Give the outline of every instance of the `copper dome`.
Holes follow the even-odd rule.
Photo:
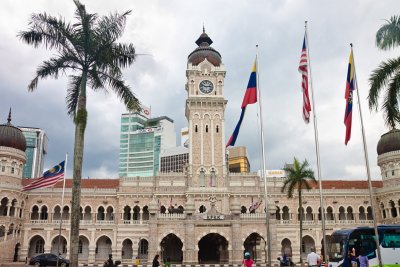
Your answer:
[[[377,147],[377,151],[378,155],[379,155],[393,151],[395,151],[400,150],[400,130],[396,129],[392,129],[392,130],[382,135],[378,143]]]
[[[26,150],[26,141],[24,136],[21,130],[18,128],[11,125],[11,109],[10,111],[7,124],[1,124],[0,127],[0,146],[9,147],[17,149],[24,151]]]
[[[188,63],[190,63],[193,65],[197,65],[202,62],[206,59],[212,64],[215,66],[220,66],[221,62],[222,62],[220,53],[210,46],[213,43],[211,39],[205,32],[204,28],[203,27],[203,32],[200,36],[196,41],[196,43],[198,46],[193,52],[189,54],[188,59]]]

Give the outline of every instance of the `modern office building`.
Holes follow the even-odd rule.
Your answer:
[[[366,177],[351,181],[335,180],[322,180],[324,209],[320,207],[320,192],[317,184],[312,184],[311,189],[302,195],[302,210],[297,195],[288,199],[281,189],[286,177],[280,169],[268,172],[265,181],[258,173],[246,172],[235,173],[229,171],[226,155],[224,113],[227,102],[224,97],[225,70],[220,53],[210,46],[212,41],[204,31],[196,42],[197,46],[187,59],[187,68],[181,72],[186,76],[186,115],[188,122],[188,163],[182,172],[161,172],[144,178],[136,174],[155,174],[154,160],[162,149],[163,140],[170,138],[172,146],[175,134],[172,128],[172,121],[166,117],[151,119],[138,115],[123,114],[122,118],[121,143],[122,174],[120,178],[82,179],[81,209],[82,213],[79,234],[79,263],[84,266],[100,266],[112,253],[114,260],[122,260],[123,265],[132,265],[136,257],[141,258],[141,264],[149,266],[154,255],[159,254],[161,260],[169,257],[174,265],[239,266],[245,251],[250,252],[257,266],[265,266],[268,256],[267,241],[271,243],[270,252],[274,264],[278,264],[276,258],[284,252],[296,262],[307,257],[312,246],[320,253],[323,238],[330,238],[332,232],[339,229],[373,225],[373,215],[379,224],[400,224],[400,130],[392,130],[382,136],[377,146],[378,163],[382,174],[379,181],[373,181],[371,199]],[[70,244],[71,187],[72,179],[66,179],[65,201],[61,203],[62,183],[57,183],[54,187],[23,191],[22,187],[31,181],[22,178],[21,168],[25,161],[25,139],[20,130],[9,124],[0,125],[0,262],[16,260],[23,261],[40,253],[58,252],[58,239],[62,240],[60,248],[68,248]],[[137,164],[149,163],[148,173],[138,173]],[[326,237],[322,232],[321,209],[325,211]],[[300,214],[303,214],[303,231],[300,237],[299,224]],[[61,249],[59,253],[68,258],[69,249]],[[266,229],[266,218],[268,218],[270,233]],[[268,193],[266,204],[264,198],[265,187]],[[63,223],[60,237],[59,230],[61,218]],[[258,208],[251,209],[256,202]]]
[[[229,170],[230,172],[239,173],[246,173],[250,172],[250,163],[248,159],[247,147],[240,146],[238,147],[231,147],[227,149],[228,153]]]
[[[27,127],[19,127],[25,137],[26,141],[26,162],[23,168],[23,178],[34,178],[41,177],[42,173],[43,173],[44,159],[47,153],[48,149],[48,139],[45,131],[39,128]]]
[[[189,161],[189,150],[187,147],[181,146],[177,147],[163,150],[161,153],[160,158],[160,171],[163,172],[184,172],[187,165]]]
[[[176,146],[176,138],[173,120],[165,116],[154,118],[149,118],[146,113],[141,112],[139,113],[130,113],[122,114],[121,119],[120,149],[119,172],[119,177],[143,177],[156,175],[160,168],[160,154],[161,150],[171,148]]]

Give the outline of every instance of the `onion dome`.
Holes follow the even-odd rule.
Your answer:
[[[5,124],[1,124],[0,127],[0,146],[8,147],[17,149],[23,151],[27,150],[26,149],[26,141],[24,136],[22,132],[19,128],[15,127],[11,124],[11,108],[9,114],[7,121],[9,121]]]
[[[396,129],[392,129],[392,130],[382,135],[378,143],[377,147],[377,151],[378,155],[379,155],[390,152],[400,150],[400,130]]]
[[[212,64],[215,66],[220,66],[221,62],[221,57],[220,53],[210,46],[213,43],[211,39],[205,32],[204,26],[203,28],[203,32],[197,40],[196,43],[198,46],[193,52],[189,54],[188,59],[188,63],[192,63],[191,64],[196,66],[200,63],[204,61],[206,59]]]

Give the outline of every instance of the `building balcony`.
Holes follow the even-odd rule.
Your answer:
[[[148,220],[122,220],[122,224],[127,225],[146,225],[148,224]]]
[[[186,219],[186,214],[180,213],[164,213],[166,214],[161,213],[159,214],[158,215],[158,219],[165,220],[181,220]]]
[[[240,216],[241,219],[244,220],[266,220],[266,214],[264,213],[241,213]]]

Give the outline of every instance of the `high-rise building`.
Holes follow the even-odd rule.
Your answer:
[[[184,172],[187,165],[189,161],[189,150],[187,147],[181,146],[177,147],[168,149],[162,151],[160,156],[161,160],[160,161],[160,171],[163,172]]]
[[[44,163],[44,158],[47,153],[48,145],[48,139],[45,131],[39,128],[27,127],[19,127],[25,137],[26,141],[26,162],[23,168],[23,178],[34,178],[42,176]]]
[[[160,160],[160,154],[161,150],[177,146],[176,145],[176,137],[173,120],[165,116],[154,118],[148,118],[144,112],[138,113],[130,113],[122,114],[121,119],[120,151],[119,170],[119,177],[134,177],[138,176],[143,177],[156,175],[159,170]]]
[[[230,172],[239,173],[246,173],[250,172],[250,164],[248,158],[247,148],[242,146],[238,146],[240,147],[231,147],[228,149],[229,153],[228,159],[229,165],[229,170]]]

